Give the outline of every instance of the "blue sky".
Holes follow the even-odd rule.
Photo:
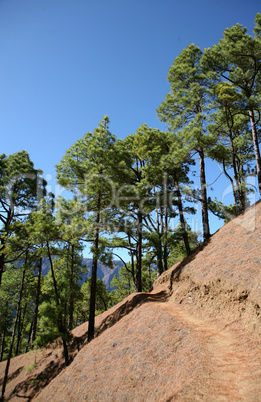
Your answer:
[[[163,100],[169,89],[166,77],[170,66],[183,49],[193,42],[203,50],[218,42],[225,28],[240,22],[252,34],[256,12],[261,12],[260,0],[190,0],[184,1],[166,0],[0,0],[0,117],[1,153],[11,154],[23,149],[28,151],[36,167],[42,169],[49,185],[49,189],[58,194],[58,189],[55,185],[55,167],[70,146],[87,132],[95,128],[106,113],[110,116],[110,131],[119,138],[123,138],[137,130],[142,123],[165,130],[165,126],[157,118],[156,109]],[[219,173],[217,169],[207,172],[209,182],[213,181]],[[221,184],[219,192],[223,191],[228,183]],[[218,223],[213,223],[212,233],[217,227]]]

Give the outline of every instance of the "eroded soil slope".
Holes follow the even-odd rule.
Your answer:
[[[260,341],[261,333],[260,318],[261,296],[261,260],[260,256],[261,234],[261,204],[257,203],[242,216],[226,225],[215,234],[205,246],[200,248],[191,256],[165,273],[156,281],[151,294],[134,294],[112,309],[97,318],[98,337],[89,344],[85,344],[87,323],[73,330],[77,340],[71,350],[76,357],[68,368],[57,367],[56,372],[52,374],[51,367],[59,361],[62,365],[61,350],[57,348],[38,353],[37,358],[27,354],[14,359],[11,366],[12,377],[8,384],[7,395],[9,400],[68,401],[82,400],[97,401],[203,401],[261,401],[261,350]],[[29,357],[35,361],[28,372]],[[44,361],[40,353],[45,353]],[[1,362],[0,371],[4,369]],[[41,374],[45,382],[41,382]]]
[[[136,309],[92,342],[79,353],[73,363],[65,370],[38,395],[37,401],[71,401],[78,400],[101,401],[167,401],[171,400],[190,401],[202,400],[217,401],[237,401],[241,400],[257,401],[261,394],[261,357],[258,345],[240,327],[228,328],[223,320],[201,320],[192,316],[186,308],[174,304],[170,302],[149,302]]]

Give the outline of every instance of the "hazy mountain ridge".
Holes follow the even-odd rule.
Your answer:
[[[111,291],[112,289],[110,285],[112,279],[113,279],[114,275],[118,274],[120,269],[123,265],[122,261],[118,260],[114,260],[113,263],[114,268],[112,269],[102,263],[98,262],[97,277],[104,282],[105,285],[108,291]],[[88,269],[88,273],[84,273],[80,282],[81,285],[85,282],[88,277],[91,277],[92,269],[92,259],[88,258],[83,258],[82,261],[82,266],[86,265],[87,269]],[[47,275],[48,272],[50,268],[50,263],[48,258],[44,258],[43,261],[42,272],[43,276]]]

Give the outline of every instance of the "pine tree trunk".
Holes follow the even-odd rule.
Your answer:
[[[68,327],[69,331],[73,329],[73,321],[74,305],[73,294],[74,276],[74,245],[72,245],[71,252],[71,261],[70,280],[70,291],[69,302],[69,306],[68,311],[69,309],[68,320]]]
[[[20,307],[20,311],[19,322],[17,332],[17,344],[15,354],[15,356],[18,356],[20,352],[20,348],[22,337],[22,336],[24,329],[24,323],[27,310],[27,308],[28,304],[26,303],[24,308],[23,311],[23,316],[22,314],[22,310]]]
[[[232,180],[232,185],[235,202],[236,203],[238,207],[239,213],[243,213],[245,208],[245,196],[244,192],[240,189],[240,183],[241,183],[239,175],[239,171],[238,166],[236,160],[236,153],[233,141],[233,135],[231,131],[230,129],[229,135],[230,141],[230,145],[232,156],[232,163],[234,172],[234,176],[236,184],[236,189],[234,188],[234,184]]]
[[[256,124],[253,110],[249,110],[249,114],[252,132],[254,148],[256,161],[257,176],[258,180],[259,192],[261,195],[261,162],[260,151],[258,141],[258,136],[256,128]]]
[[[17,305],[16,316],[13,329],[11,341],[7,360],[6,365],[4,377],[2,387],[1,397],[0,402],[4,401],[4,396],[7,382],[9,369],[11,357],[12,357],[12,352],[14,344],[15,338],[16,329],[17,329],[18,320],[20,313],[21,304],[23,291],[24,286],[24,282],[26,269],[23,270],[21,285],[20,288],[18,304]]]
[[[93,258],[92,270],[91,283],[91,288],[90,303],[89,314],[88,335],[88,342],[89,342],[94,338],[95,322],[95,310],[96,298],[97,280],[97,276],[98,260],[97,255],[94,255]],[[98,229],[96,232],[94,244],[94,249],[96,253],[98,250],[99,234]]]
[[[245,208],[245,196],[240,188],[240,184],[239,173],[237,169],[236,159],[235,158],[235,154],[232,154],[232,159],[234,174],[234,176],[236,184],[236,189],[234,189],[234,185],[232,186],[235,200],[235,204],[236,203],[238,207],[239,213],[243,213]]]
[[[159,277],[163,272],[162,254],[162,252],[161,241],[157,248],[157,277]]]
[[[132,275],[133,283],[135,283],[135,270],[134,257],[133,252],[134,251],[130,250],[131,262],[131,271]],[[128,233],[128,242],[131,247],[131,237]]]
[[[98,258],[99,236],[100,213],[100,208],[101,196],[99,192],[98,197],[98,212],[96,213],[96,217],[95,224],[96,222],[95,232],[95,236],[93,245],[94,249],[93,258],[92,271],[91,284],[90,307],[89,312],[88,335],[88,342],[89,342],[94,338],[95,326],[95,308],[96,298],[97,278]]]
[[[21,336],[21,326],[22,316],[21,318],[22,313],[22,309],[20,308],[18,320],[17,331],[17,341],[16,346],[15,355],[16,357],[19,353],[19,349]]]
[[[201,192],[201,204],[202,216],[203,232],[203,236],[204,240],[208,239],[210,236],[209,222],[208,215],[207,197],[206,184],[205,167],[204,156],[204,152],[202,146],[199,151],[200,174]]]
[[[7,326],[5,324],[3,331],[1,342],[0,360],[0,363],[3,359],[3,357],[5,345],[5,339],[7,330]]]
[[[5,261],[4,254],[0,254],[0,286],[2,282],[2,276],[4,272]],[[1,252],[3,252],[4,242],[1,238]]]
[[[58,317],[57,326],[62,338],[63,346],[64,357],[65,361],[65,365],[68,366],[69,364],[69,360],[68,349],[66,339],[67,332],[65,326],[63,325],[61,313],[60,308],[60,302],[59,297],[57,284],[54,272],[53,264],[51,255],[48,240],[46,244],[47,244],[48,256],[49,258],[51,271],[53,282],[55,293],[56,304],[58,311]]]
[[[148,271],[149,285],[149,290],[150,288],[151,290],[153,283],[151,279],[151,272],[150,263],[148,266]]]
[[[139,210],[138,213],[138,218],[137,223],[138,221],[137,238],[136,257],[136,267],[135,286],[135,292],[142,292],[142,277],[141,273],[142,265],[142,219],[142,214]]]
[[[4,237],[1,237],[0,243],[0,248],[1,252],[0,257],[0,285],[1,287],[2,280],[2,276],[4,272],[5,264],[5,248],[6,246]],[[13,210],[10,208],[9,208],[6,219],[4,223],[3,233],[7,232],[9,228],[9,226],[13,218]]]
[[[101,293],[100,294],[98,290],[98,295],[100,298],[104,306],[104,309],[106,312],[108,307],[106,301]]]
[[[49,245],[49,243],[47,240],[47,245],[48,257],[49,259],[51,272],[53,281],[55,296],[56,301],[56,305],[59,306],[60,304],[58,290],[57,284],[54,271],[53,265],[52,258]]]
[[[37,287],[35,303],[34,314],[32,324],[32,328],[30,338],[30,346],[31,350],[33,348],[33,344],[35,340],[36,336],[37,326],[38,315],[39,307],[39,301],[41,289],[41,285],[42,265],[42,257],[40,257],[39,264],[38,274],[37,283]]]
[[[167,238],[168,232],[168,219],[167,208],[165,208],[165,216],[164,233],[164,238],[163,255],[164,270],[165,272],[168,268],[168,242]]]
[[[162,251],[162,233],[160,223],[159,215],[158,211],[156,212],[157,218],[157,230],[159,238],[159,241],[156,247],[157,259],[157,277],[159,277],[163,272],[163,265],[162,258],[163,260]],[[160,214],[161,220],[161,225],[162,223],[162,210]]]
[[[178,202],[178,206],[180,222],[182,233],[182,235],[186,251],[187,255],[190,255],[191,251],[189,243],[188,234],[187,234],[185,218],[184,219],[184,214],[182,202],[182,198],[180,189],[179,184],[176,178],[175,179],[175,185],[177,193]]]

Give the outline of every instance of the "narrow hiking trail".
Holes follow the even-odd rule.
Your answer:
[[[49,376],[48,367],[44,372],[42,365],[47,364],[40,356],[26,383],[14,377],[15,387],[11,380],[7,394],[10,401],[35,400],[42,402],[69,402],[86,400],[91,402],[103,400],[117,402],[127,401],[138,402],[167,402],[174,401],[183,402],[206,401],[236,401],[257,402],[261,401],[261,361],[260,338],[252,332],[245,329],[242,321],[230,316],[230,319],[221,315],[210,318],[207,305],[200,309],[193,296],[183,297],[177,292],[170,294],[159,288],[154,293],[133,295],[99,319],[100,326],[104,329],[99,336],[80,350],[71,364],[41,389],[30,389],[29,383],[35,383],[42,378],[42,372]],[[21,366],[21,374],[26,375],[28,362]],[[117,321],[113,325],[109,325],[112,317]],[[54,362],[52,355],[48,361],[51,366]],[[80,335],[83,328],[77,328]]]
[[[200,382],[205,381],[202,391],[202,395],[197,400],[220,401],[239,401],[256,402],[261,401],[261,362],[260,349],[258,346],[258,341],[249,340],[248,336],[240,329],[235,327],[234,329],[217,319],[204,319],[193,316],[186,306],[182,306],[170,300],[165,303],[159,303],[160,308],[174,317],[177,318],[193,331],[198,341],[202,343],[205,347],[202,370],[204,373]],[[190,400],[185,397],[185,400]]]
[[[242,328],[242,322],[225,320],[221,317],[210,318],[193,313],[193,305],[176,303],[172,297],[161,300],[157,293],[135,308],[81,350],[71,365],[62,372],[34,399],[41,402],[69,402],[86,400],[91,402],[103,400],[117,402],[125,401],[140,402],[167,402],[174,401],[183,402],[206,401],[210,402],[231,401],[261,402],[261,354],[259,340],[251,333]]]

